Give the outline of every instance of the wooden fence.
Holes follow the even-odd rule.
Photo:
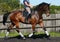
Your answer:
[[[55,18],[51,19],[43,19],[43,21],[53,21],[60,20],[60,18]],[[56,28],[60,27],[60,26],[47,26],[44,28]],[[31,27],[25,27],[23,28],[19,28],[20,29],[31,29]],[[1,30],[7,30],[7,28],[2,28],[4,29],[0,29]],[[5,23],[10,23],[10,21],[8,21]],[[40,27],[36,27],[36,29],[38,28],[42,28]],[[0,21],[1,24],[3,22],[1,21]],[[17,29],[17,28],[13,28],[13,29]]]

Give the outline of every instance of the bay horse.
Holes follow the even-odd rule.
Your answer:
[[[8,27],[6,35],[6,37],[9,33],[10,29],[12,29],[12,27],[17,26],[15,27],[19,29],[16,30],[23,39],[25,39],[24,35],[20,32],[19,28],[19,24],[20,22],[25,23],[31,24],[32,26],[32,28],[33,32],[28,36],[31,37],[35,32],[35,28],[36,24],[38,24],[42,27],[48,37],[49,35],[49,34],[44,26],[43,19],[42,15],[43,15],[44,12],[46,15],[47,16],[51,15],[50,14],[50,4],[44,2],[38,5],[34,8],[34,11],[31,17],[31,18],[28,19],[28,22],[25,22],[25,18],[27,18],[23,16],[23,11],[19,11],[21,10],[17,11],[9,12],[4,14],[3,19],[3,24],[4,26],[6,22],[8,17],[9,16],[11,23],[12,24]]]

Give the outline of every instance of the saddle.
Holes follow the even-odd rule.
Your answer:
[[[31,10],[31,14],[28,14],[27,10],[26,12],[26,8],[23,12],[23,16],[25,17],[25,21],[28,21],[29,18],[31,18],[31,16],[35,14],[35,11],[33,10]]]
[[[27,17],[28,13],[25,9],[23,12],[23,16],[26,17]]]
[[[24,17],[27,17],[29,15],[26,9],[24,9],[23,14]],[[31,9],[31,16],[32,16],[34,12],[35,14],[35,11]]]

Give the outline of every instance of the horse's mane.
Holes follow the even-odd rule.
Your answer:
[[[43,5],[50,5],[47,3],[43,2],[41,3],[35,7],[35,11],[36,10]]]
[[[43,2],[38,5],[36,6],[46,5],[50,5],[47,3]]]

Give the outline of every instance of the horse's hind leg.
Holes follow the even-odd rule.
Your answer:
[[[12,29],[13,26],[14,28],[14,24],[12,23],[8,28],[6,34],[6,38],[9,34],[11,28]]]
[[[32,28],[33,32],[29,35],[30,38],[33,34],[34,36],[35,30],[35,25],[37,24],[32,24]]]
[[[19,27],[19,22],[16,21],[15,23],[16,25],[17,30],[16,30],[23,39],[25,39],[24,35],[20,32]]]

